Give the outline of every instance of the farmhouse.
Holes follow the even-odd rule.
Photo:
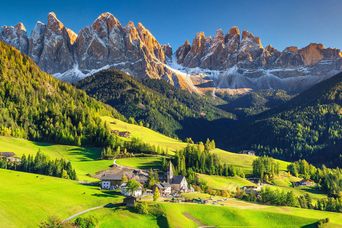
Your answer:
[[[303,179],[303,180],[296,182],[293,183],[294,186],[306,186],[311,187],[315,185],[315,184],[316,183],[311,180],[307,180]]]
[[[122,173],[106,173],[100,178],[101,180],[101,188],[104,189],[114,189],[120,186],[122,182]]]
[[[244,154],[252,156],[255,156],[255,151],[251,150],[243,150],[238,153],[240,154]]]
[[[0,152],[0,157],[1,159],[5,159],[10,162],[18,162],[22,161],[19,159],[21,158],[15,157],[15,153],[13,152]]]
[[[121,137],[128,138],[131,136],[131,133],[127,131],[112,130],[111,133],[117,135]]]
[[[122,167],[116,166],[113,169],[107,170],[98,175],[98,177],[101,181],[101,188],[104,189],[116,189],[120,187],[123,183],[122,179],[123,179],[124,174],[129,180],[133,178],[140,182],[143,185],[147,182],[148,178],[148,174],[142,170],[136,169],[131,169],[126,167]]]
[[[243,186],[241,189],[245,191],[247,194],[256,193],[260,192],[261,190],[261,185],[257,185],[259,186]]]
[[[157,187],[161,195],[166,196],[170,195],[171,193],[171,185],[168,183],[166,182],[162,182],[164,183],[159,183],[154,186],[154,192]]]

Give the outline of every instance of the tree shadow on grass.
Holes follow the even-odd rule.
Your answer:
[[[68,150],[69,154],[71,155],[78,156],[82,156],[82,158],[79,158],[79,161],[88,161],[97,160],[101,157],[100,156],[101,153],[99,148],[88,148],[80,147],[78,148],[73,148]]]
[[[89,161],[96,160],[100,158],[101,152],[100,148],[94,147],[79,147],[75,148],[71,148],[66,151],[71,155],[76,155],[80,156],[79,161]],[[34,145],[41,147],[42,152],[44,152],[44,147],[48,147],[53,146],[58,144],[54,144],[46,142],[33,142]],[[73,147],[72,145],[65,145],[63,146],[68,146]]]
[[[317,228],[318,227],[318,223],[316,221],[315,223],[309,224],[302,226],[302,228]]]
[[[137,166],[137,168],[142,169],[156,169],[161,168],[161,162],[159,161],[151,161],[153,162],[148,162]]]
[[[92,194],[92,196],[101,197],[107,198],[108,197],[112,197],[116,198],[120,196],[122,196],[119,192],[113,191],[103,191],[100,193],[96,193]]]

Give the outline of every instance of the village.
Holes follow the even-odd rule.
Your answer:
[[[180,197],[182,193],[195,192],[191,185],[189,185],[185,176],[181,175],[174,175],[174,172],[172,163],[170,160],[166,173],[159,170],[151,170],[155,173],[157,173],[158,177],[156,183],[152,186],[148,186],[149,179],[151,178],[149,173],[145,170],[139,169],[134,169],[129,167],[121,166],[116,164],[116,159],[111,169],[106,170],[99,173],[95,176],[100,180],[100,186],[102,190],[114,190],[119,191],[123,195],[127,197],[124,202],[129,201],[131,205],[133,200],[134,203],[136,200],[146,196],[152,196],[157,190],[160,196],[166,199],[175,200]],[[139,184],[133,188],[129,186],[128,182],[131,180],[135,180],[135,182]]]

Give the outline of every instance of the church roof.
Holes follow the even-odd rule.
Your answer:
[[[171,184],[180,184],[185,177],[181,175],[177,175],[179,176],[174,176],[172,179]]]

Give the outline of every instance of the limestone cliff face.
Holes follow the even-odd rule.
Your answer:
[[[313,66],[325,60],[332,61],[336,61],[342,57],[341,53],[339,49],[326,48],[321,44],[312,43],[301,49],[293,46],[289,47],[281,52],[269,45],[264,48],[260,38],[247,31],[243,31],[240,37],[240,30],[236,27],[232,27],[225,35],[222,30],[217,30],[215,37],[206,37],[203,32],[197,34],[191,46],[188,41],[176,50],[177,62],[183,66],[192,68],[197,67],[215,70],[222,70],[236,65],[240,67],[249,68],[253,69],[263,67],[267,68],[276,67],[286,67]]]
[[[112,66],[125,71],[134,76],[142,78],[147,77],[166,80],[172,84],[177,85],[186,85],[185,88],[190,89],[192,85],[187,85],[186,81],[183,76],[178,74],[166,65],[166,59],[172,59],[172,48],[168,45],[161,45],[148,29],[145,28],[142,23],[138,23],[136,27],[131,21],[125,27],[111,13],[102,13],[91,25],[84,28],[77,34],[63,24],[54,13],[49,13],[47,23],[37,22],[29,38],[27,35],[24,25],[20,23],[16,26],[6,26],[0,27],[0,39],[14,46],[29,56],[46,72],[58,75],[61,79],[69,81],[79,80],[77,79],[96,70]]]
[[[43,38],[41,40],[42,51],[39,57],[38,65],[46,71],[50,73],[63,72],[73,67],[74,63],[70,37],[66,27],[65,27],[63,23],[59,21],[54,13],[49,13],[48,18],[48,22],[42,34]]]
[[[221,29],[217,30],[215,36],[211,37],[206,36],[203,32],[197,33],[191,44],[187,41],[176,50],[177,63],[181,65],[186,71],[214,81],[210,84],[220,88],[237,89],[241,88],[262,89],[280,89],[298,91],[302,90],[341,71],[342,67],[342,57],[340,49],[326,48],[321,44],[312,43],[303,48],[292,46],[285,48],[282,52],[269,45],[263,46],[260,38],[247,31],[240,32],[239,28],[233,27],[225,34]]]

